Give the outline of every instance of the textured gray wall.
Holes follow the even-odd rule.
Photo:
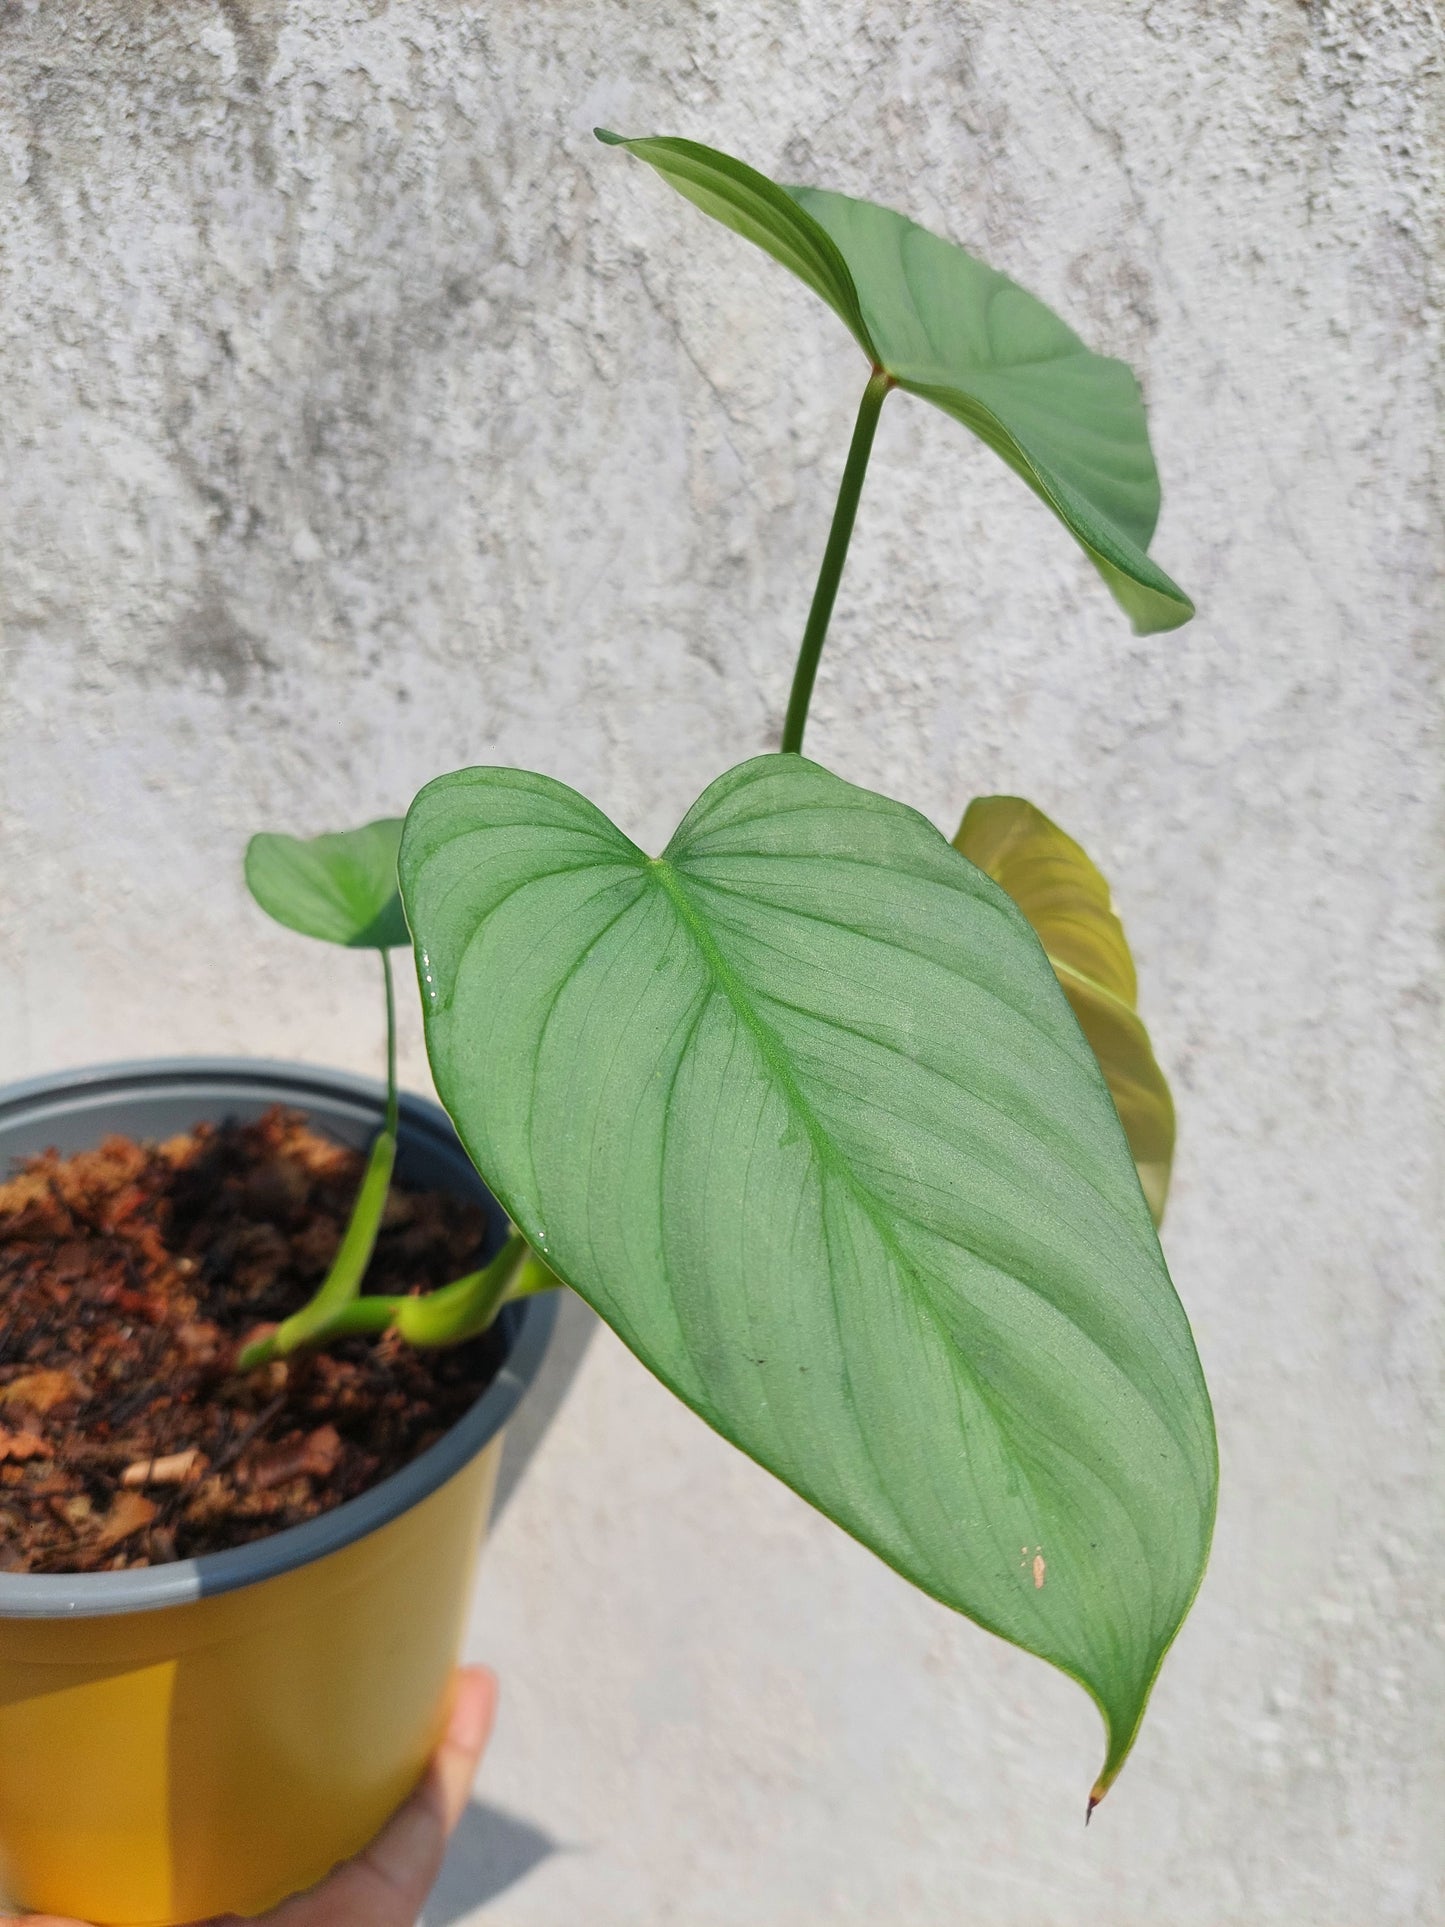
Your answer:
[[[1224,1477],[1214,1565],[1127,1774],[1086,1838],[1079,1823],[1099,1732],[1077,1689],[926,1602],[707,1433],[577,1313],[549,1389],[563,1399],[497,1528],[473,1634],[506,1675],[503,1724],[473,1813],[433,1913],[530,1927],[797,1927],[1440,1923],[1441,1719],[1438,1398],[1442,1244],[1442,792],[1435,399],[1441,38],[1433,0],[987,0],[478,5],[455,0],[9,0],[0,7],[0,425],[5,467],[0,542],[0,1075],[122,1055],[225,1049],[375,1066],[378,1010],[368,968],[270,930],[242,897],[238,856],[253,827],[324,828],[401,807],[426,776],[471,761],[517,761],[569,779],[655,847],[708,777],[772,741],[863,370],[843,331],[788,277],[589,138],[591,123],[695,134],[779,171],[895,203],[1012,272],[1144,376],[1167,494],[1157,553],[1202,609],[1178,635],[1133,641],[1083,560],[1010,474],[948,421],[902,398],[886,411],[809,743],[835,769],[915,802],[950,830],[971,793],[1018,788],[1079,833],[1114,878],[1183,1126],[1167,1246],[1217,1397]],[[412,1012],[408,1073],[425,1076]]]

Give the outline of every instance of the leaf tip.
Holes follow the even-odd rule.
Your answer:
[[[1195,603],[1181,591],[1177,591],[1162,607],[1145,612],[1141,611],[1132,617],[1131,626],[1136,635],[1143,636],[1171,632],[1184,626],[1192,620],[1197,612]]]
[[[594,137],[604,144],[615,146],[622,146],[626,144],[626,138],[610,130],[600,127],[593,127]]]

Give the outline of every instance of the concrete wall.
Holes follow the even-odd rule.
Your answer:
[[[468,761],[513,761],[565,776],[655,848],[707,778],[773,740],[863,370],[841,328],[785,275],[589,137],[591,124],[695,134],[784,173],[887,200],[977,249],[1142,371],[1167,497],[1156,552],[1202,610],[1179,635],[1133,641],[1083,560],[1016,480],[948,420],[902,398],[886,411],[809,742],[823,761],[953,824],[973,792],[1021,789],[1078,833],[1114,878],[1183,1126],[1167,1246],[1215,1390],[1224,1474],[1214,1565],[1126,1776],[1085,1837],[1081,1801],[1099,1753],[1095,1714],[1074,1687],[922,1599],[695,1423],[574,1306],[539,1416],[558,1405],[501,1519],[478,1600],[473,1642],[506,1676],[501,1732],[433,1915],[535,1927],[998,1927],[1440,1922],[1442,1494],[1425,1433],[1440,1361],[1442,793],[1431,184],[1439,154],[1441,37],[1434,0],[895,0],[479,4],[472,0],[7,0],[0,8],[0,425],[5,467],[0,539],[0,1075],[139,1053],[232,1050],[376,1066],[378,1009],[367,960],[324,955],[267,926],[242,895],[238,857],[253,827],[324,828],[403,807],[422,779]],[[426,1074],[409,1012],[407,1073]]]

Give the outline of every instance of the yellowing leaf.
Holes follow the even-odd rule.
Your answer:
[[[1155,1224],[1162,1221],[1170,1176],[1175,1136],[1174,1110],[1170,1090],[1153,1054],[1148,1032],[1137,1013],[1137,983],[1133,959],[1106,880],[1080,845],[1033,805],[1017,797],[993,796],[973,800],[953,841],[957,849],[1001,886],[1018,905],[1038,935],[1088,1041],[1098,1059],[1121,1120]]]

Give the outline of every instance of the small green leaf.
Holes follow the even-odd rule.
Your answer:
[[[599,137],[647,162],[689,200],[772,255],[813,289],[841,318],[873,365],[966,425],[1010,465],[1073,533],[1140,634],[1177,627],[1193,614],[1193,604],[1146,553],[1157,523],[1160,495],[1139,385],[1124,362],[1092,354],[1058,316],[1005,276],[888,208],[819,189],[781,186],[737,160],[693,141],[671,138],[625,139],[599,130]]]
[[[1134,962],[1107,883],[1083,849],[1035,806],[1018,797],[992,796],[973,800],[965,814],[953,845],[1009,893],[1036,931],[1087,1039],[1098,1058],[1132,1152],[1142,1186],[1156,1224],[1162,1222],[1171,1171],[1176,1119],[1170,1089],[1155,1059],[1148,1032],[1137,1013],[1137,984]]]
[[[303,934],[348,947],[384,949],[408,945],[410,938],[397,886],[397,854],[404,820],[388,817],[349,831],[302,839],[283,834],[261,833],[250,839],[245,858],[246,881],[255,900],[276,921]]]
[[[429,1053],[439,1090],[477,1167],[546,1264],[593,1305],[646,1365],[707,1421],[926,1591],[1075,1677],[1096,1697],[1109,1731],[1101,1791],[1128,1754],[1156,1671],[1199,1585],[1213,1521],[1216,1463],[1209,1397],[1112,1102],[1037,940],[1013,902],[917,814],[789,754],[744,763],[707,789],[659,859],[650,859],[588,802],[555,780],[508,769],[468,769],[428,785],[409,812],[398,868],[416,943]]]

